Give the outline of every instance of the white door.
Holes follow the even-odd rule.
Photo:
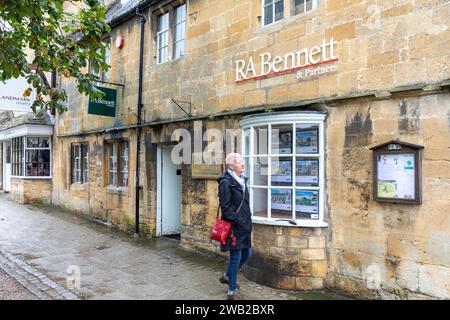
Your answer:
[[[157,234],[162,236],[167,235],[179,234],[181,230],[181,203],[182,199],[181,194],[181,165],[176,165],[172,162],[171,155],[172,147],[159,147],[158,150],[158,197],[159,201],[158,210],[158,223]]]
[[[9,192],[10,192],[11,178],[11,144],[8,142],[4,142],[3,145],[3,160],[4,158],[3,165],[3,187],[4,191]]]

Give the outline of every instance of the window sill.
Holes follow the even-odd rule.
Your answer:
[[[11,176],[11,178],[20,179],[40,180],[51,180],[52,178],[52,176]]]
[[[128,187],[122,187],[110,185],[107,186],[107,191],[109,194],[122,195],[128,195]]]
[[[268,219],[256,217],[252,217],[252,222],[256,224],[274,225],[276,226],[297,227],[303,227],[320,228],[324,228],[328,227],[328,225],[325,221],[309,220],[293,220],[291,221],[295,221],[297,225],[291,224],[290,222],[286,221],[278,221],[274,219]]]
[[[70,185],[70,190],[81,191],[83,191],[87,189],[88,188],[88,184],[86,181],[85,183],[75,182]]]

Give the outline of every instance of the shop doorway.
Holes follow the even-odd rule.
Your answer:
[[[157,195],[158,199],[157,210],[157,235],[178,239],[181,232],[181,206],[182,200],[181,191],[181,165],[174,164],[171,158],[172,147],[158,147],[157,158],[157,188],[158,190]]]
[[[3,165],[3,190],[6,192],[10,192],[11,184],[11,143],[9,142],[3,142],[3,160],[4,158]]]

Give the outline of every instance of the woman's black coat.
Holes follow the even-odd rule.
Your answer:
[[[239,212],[236,212],[243,198],[243,192],[241,186],[233,177],[229,172],[225,172],[217,181],[219,182],[219,198],[222,215],[222,219],[232,223],[232,228],[225,245],[221,245],[221,252],[229,251],[231,249],[245,249],[251,247],[251,238],[252,224],[251,213],[249,203],[249,196],[248,187],[245,188],[245,197],[241,208]],[[234,246],[232,236],[236,237],[235,245]],[[247,182],[247,178],[245,178],[245,185]]]

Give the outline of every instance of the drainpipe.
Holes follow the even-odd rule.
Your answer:
[[[144,34],[144,27],[146,20],[144,15],[140,12],[139,7],[136,10],[136,15],[140,17],[140,24],[141,28],[140,33],[140,41],[139,64],[138,94],[137,111],[137,115],[136,136],[137,140],[136,153],[136,190],[135,194],[136,198],[135,209],[135,225],[136,223],[135,232],[138,237],[139,235],[139,217],[140,195],[140,157],[141,135],[141,130],[142,120],[141,116],[143,104],[142,101],[142,89],[143,67],[143,56]]]

